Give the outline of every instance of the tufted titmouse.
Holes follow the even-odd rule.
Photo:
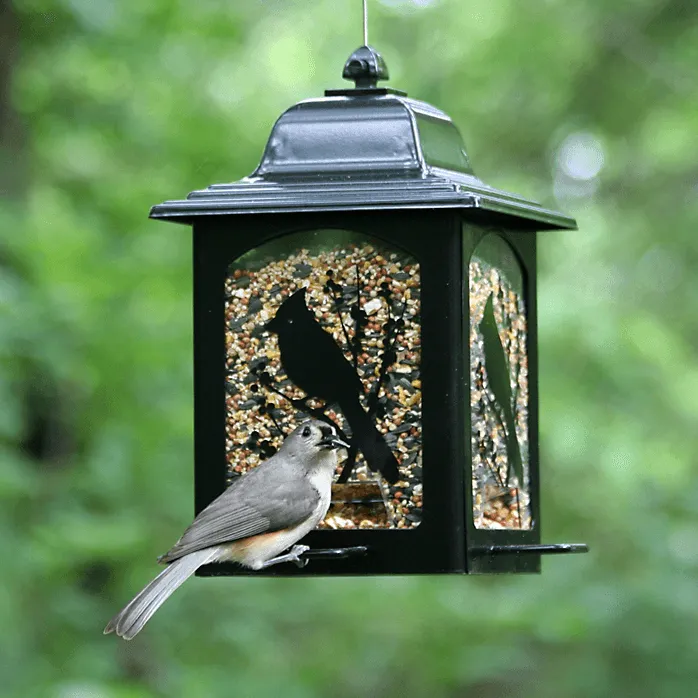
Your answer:
[[[337,437],[335,428],[317,420],[309,420],[300,425],[286,438],[278,452],[268,460],[242,476],[200,513],[173,547],[157,561],[169,565],[105,626],[104,634],[113,632],[127,640],[132,639],[170,595],[201,566],[208,563],[233,561],[254,570],[289,561],[301,566],[308,562],[299,556],[308,550],[308,546],[294,545],[317,525],[327,513],[331,497],[331,485],[337,464],[336,449],[349,447]],[[291,546],[291,551],[279,555]]]

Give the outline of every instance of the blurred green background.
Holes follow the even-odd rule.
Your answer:
[[[593,547],[589,555],[546,559],[542,576],[472,578],[260,579],[191,579],[131,644],[100,634],[106,621],[156,572],[155,558],[175,540],[192,515],[191,251],[189,229],[147,220],[149,206],[211,183],[238,179],[255,168],[275,117],[295,102],[340,85],[343,61],[361,42],[361,0],[0,0],[0,580],[0,695],[15,698],[141,698],[153,696],[413,697],[693,697],[698,683],[698,283],[697,138],[698,6],[694,0],[530,0],[371,0],[371,41],[386,57],[394,85],[447,111],[460,127],[479,177],[577,216],[581,231],[541,235],[540,322],[543,536],[547,542],[586,541]]]

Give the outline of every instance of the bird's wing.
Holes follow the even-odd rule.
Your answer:
[[[358,394],[363,394],[364,388],[360,378],[353,366],[345,356],[343,350],[332,334],[317,323],[322,332],[325,337],[318,335],[316,345],[321,351],[319,355],[324,356],[327,360],[326,371],[323,375],[328,378],[332,375],[332,380],[339,384],[345,380],[346,389],[354,389]]]
[[[216,545],[264,533],[293,527],[309,517],[318,505],[321,496],[304,475],[291,466],[278,464],[272,458],[240,478],[200,513],[173,547],[160,558],[160,562],[170,562],[192,552]]]

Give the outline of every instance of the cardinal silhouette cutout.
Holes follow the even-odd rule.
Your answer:
[[[314,314],[307,306],[305,300],[306,288],[293,293],[279,308],[274,318],[265,325],[266,329],[277,334],[281,363],[289,379],[310,397],[322,399],[328,404],[337,404],[348,423],[352,434],[352,445],[357,445],[371,470],[380,472],[391,484],[399,479],[398,462],[358,398],[365,392],[359,377],[332,336],[321,327]]]
[[[509,367],[501,342],[494,314],[493,298],[491,293],[486,303],[479,328],[483,338],[485,364],[489,386],[503,415],[505,429],[507,460],[508,461],[506,482],[508,486],[512,470],[516,476],[519,487],[524,487],[522,460],[515,427],[515,419]]]

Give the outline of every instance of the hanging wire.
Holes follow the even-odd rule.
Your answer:
[[[364,45],[368,47],[368,9],[367,0],[363,0],[363,29]]]

